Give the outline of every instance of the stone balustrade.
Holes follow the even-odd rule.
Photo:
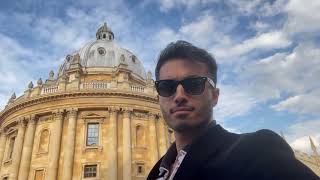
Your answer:
[[[136,92],[140,92],[144,93],[145,92],[145,88],[144,87],[131,85],[130,88],[131,91]]]
[[[111,87],[111,83],[109,82],[84,82],[86,83],[82,83],[80,86],[81,89],[109,89]]]
[[[41,94],[48,94],[58,92],[58,86],[51,86],[49,87],[44,87],[41,92]]]

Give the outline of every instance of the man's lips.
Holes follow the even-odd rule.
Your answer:
[[[181,112],[192,111],[195,109],[193,107],[185,106],[183,107],[175,107],[170,109],[170,112],[171,114]]]

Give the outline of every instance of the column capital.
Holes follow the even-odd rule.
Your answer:
[[[5,134],[5,130],[4,127],[1,127],[0,130],[0,135],[1,135]]]
[[[110,106],[109,108],[108,106],[108,110],[111,114],[112,112],[116,112],[120,111],[120,107],[118,106]]]
[[[160,118],[160,114],[156,112],[150,112],[148,113],[149,119],[153,119],[156,120]]]
[[[55,118],[61,119],[62,119],[62,118],[64,111],[63,109],[60,109],[52,111],[53,117],[53,118],[57,119]]]
[[[79,108],[71,108],[67,109],[67,113],[69,114],[70,118],[71,116],[74,117],[77,115],[78,109]]]
[[[133,110],[133,108],[126,107],[121,109],[123,110],[122,111],[125,118],[130,118],[130,116]]]
[[[25,118],[23,117],[19,117],[17,120],[18,127],[24,127],[25,125]]]
[[[37,116],[35,115],[30,115],[28,122],[28,123],[35,124],[37,119]]]

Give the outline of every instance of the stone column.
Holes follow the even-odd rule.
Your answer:
[[[36,125],[35,118],[36,118],[34,115],[30,117],[25,135],[21,160],[19,173],[18,178],[20,180],[27,180],[28,178],[30,167],[31,160],[33,147],[34,138],[35,130],[35,123]]]
[[[58,110],[54,112],[53,113],[53,122],[51,130],[50,141],[50,145],[49,147],[50,151],[49,156],[48,173],[47,180],[56,180],[59,166],[60,148],[62,132],[63,120],[63,110]]]
[[[110,157],[108,163],[108,177],[107,179],[113,180],[117,180],[117,171],[118,167],[117,158],[117,123],[118,109],[120,108],[115,107],[111,107],[109,108],[110,118],[109,128],[110,136],[110,143],[109,157]]]
[[[4,155],[5,149],[6,139],[7,139],[3,128],[1,128],[0,131],[0,171],[1,173],[1,168]]]
[[[158,135],[158,139],[157,137],[158,143],[159,157],[161,157],[166,153],[167,149],[166,139],[167,137],[166,132],[166,128],[164,122],[164,121],[161,117],[160,115],[158,120],[157,118],[157,120],[156,124]]]
[[[123,128],[122,132],[123,138],[123,180],[131,180],[131,165],[132,161],[131,156],[131,121],[130,117],[131,113],[130,109],[125,109],[123,115]]]
[[[151,164],[155,164],[159,158],[158,157],[158,149],[157,140],[156,123],[156,117],[155,115],[150,113],[149,115],[148,124],[149,128],[150,146],[150,156],[151,154],[150,161],[151,159]]]
[[[17,180],[19,169],[21,157],[23,146],[24,137],[25,131],[25,123],[23,118],[20,118],[18,122],[18,131],[17,136],[14,143],[14,147],[12,159],[12,174],[11,179],[13,180]]]
[[[68,124],[68,128],[66,144],[64,147],[64,154],[63,173],[63,180],[70,180],[72,179],[74,159],[75,146],[76,132],[77,116],[77,112],[78,110],[74,108],[68,110],[69,117]]]

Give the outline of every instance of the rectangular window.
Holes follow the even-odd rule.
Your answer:
[[[137,163],[137,167],[136,165],[137,169],[137,172],[136,172],[138,176],[144,176],[145,174],[145,172],[144,163]]]
[[[36,170],[35,172],[35,176],[34,180],[44,180],[44,170],[42,169],[40,170]]]
[[[87,178],[97,177],[97,165],[85,165],[84,168],[84,176],[82,177]]]
[[[99,123],[88,123],[87,128],[87,134],[86,145],[89,146],[97,146],[99,143]]]
[[[9,143],[9,149],[8,150],[7,159],[11,159],[13,154],[15,139],[15,137],[11,137]]]

